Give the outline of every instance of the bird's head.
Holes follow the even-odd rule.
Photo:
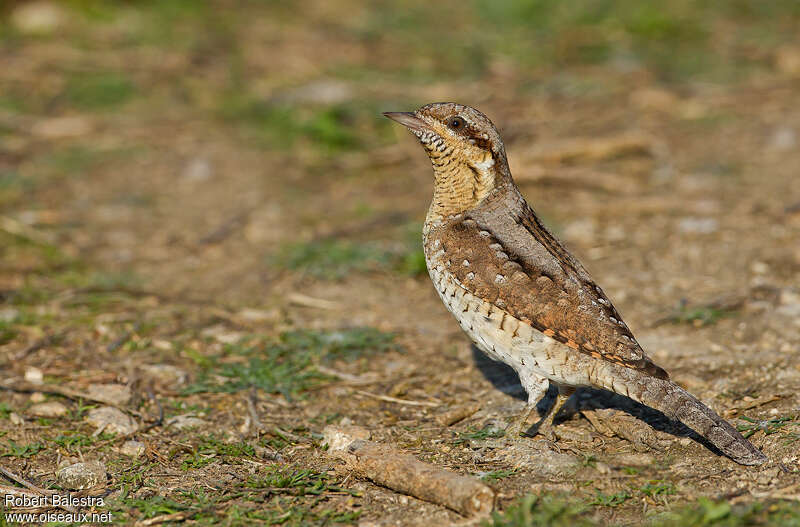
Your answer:
[[[425,149],[432,163],[435,176],[434,208],[439,204],[441,215],[457,213],[474,207],[487,196],[498,185],[509,177],[504,145],[493,123],[481,112],[468,106],[448,102],[427,104],[414,112],[385,112],[385,116],[406,126],[419,140]]]

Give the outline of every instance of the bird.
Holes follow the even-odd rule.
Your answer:
[[[430,103],[412,112],[383,112],[384,116],[405,126],[416,136],[430,159],[434,175],[433,197],[422,229],[423,247],[427,269],[438,295],[475,345],[490,357],[513,367],[529,397],[518,430],[523,435],[542,435],[552,438],[552,420],[575,388],[598,388],[626,396],[688,426],[713,444],[722,453],[741,465],[761,465],[768,458],[718,414],[671,380],[667,372],[648,357],[612,303],[582,265],[544,225],[513,181],[501,135],[488,117],[475,108],[451,102]],[[556,402],[533,426],[527,427],[551,384],[560,389]]]

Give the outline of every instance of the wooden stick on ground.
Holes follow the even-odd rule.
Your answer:
[[[375,394],[361,390],[355,390],[356,394],[373,398],[388,402],[413,406],[417,406],[436,407],[440,404],[436,403],[424,401],[417,401],[401,399],[389,396]]]
[[[366,440],[370,436],[367,430],[357,427],[326,426],[324,436],[329,448],[330,453],[344,460],[348,469],[361,476],[390,489],[447,507],[465,516],[488,515],[493,509],[496,494],[492,489],[475,478],[458,474],[418,460],[413,456],[398,450],[391,446]]]

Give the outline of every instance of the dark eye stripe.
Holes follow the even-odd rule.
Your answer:
[[[485,139],[482,137],[478,137],[471,139],[473,140],[475,145],[485,150],[491,150],[493,145],[494,144],[490,141],[492,140]]]

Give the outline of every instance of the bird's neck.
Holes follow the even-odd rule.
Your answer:
[[[474,208],[489,195],[501,180],[499,169],[491,155],[487,155],[484,159],[477,161],[435,158],[431,155],[435,180],[434,195],[425,221],[439,221],[448,217]]]

